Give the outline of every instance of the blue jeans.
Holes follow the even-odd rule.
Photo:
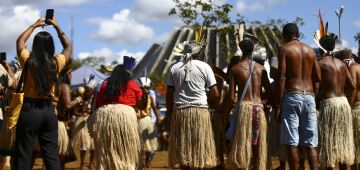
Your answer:
[[[281,107],[282,111],[281,137],[281,144],[296,146],[317,147],[318,143],[318,122],[316,112],[316,106],[314,97],[310,95],[303,93],[304,94],[299,93],[285,92],[282,99],[282,103]]]

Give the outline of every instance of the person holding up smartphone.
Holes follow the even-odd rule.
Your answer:
[[[68,38],[59,26],[55,17],[48,21],[55,29],[63,47],[62,53],[55,55],[55,48],[53,38],[50,33],[43,31],[36,34],[33,41],[31,53],[25,47],[25,43],[35,29],[45,24],[45,18],[42,17],[24,31],[17,40],[17,52],[21,66],[24,67],[23,71],[25,72],[23,89],[24,95],[24,101],[17,124],[15,145],[14,152],[13,170],[30,170],[34,143],[36,137],[38,138],[42,154],[45,164],[46,170],[60,170],[60,164],[58,150],[58,126],[57,117],[55,113],[55,109],[52,102],[55,92],[55,85],[58,81],[58,75],[63,69],[65,65],[69,60],[72,52],[72,46]]]

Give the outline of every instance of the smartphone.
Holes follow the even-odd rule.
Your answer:
[[[52,24],[47,20],[52,19],[53,19],[54,13],[54,9],[47,9],[46,12],[45,23],[49,25],[50,24]]]
[[[6,52],[0,52],[0,62],[4,61],[5,59],[6,61]]]

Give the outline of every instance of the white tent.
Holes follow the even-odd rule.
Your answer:
[[[99,82],[100,82],[108,77],[109,76],[98,71],[94,68],[90,66],[86,65],[84,65],[79,68],[73,71],[72,73],[72,77],[71,86],[74,87],[81,86],[85,85],[88,81],[90,77],[90,76],[94,76],[94,79]]]

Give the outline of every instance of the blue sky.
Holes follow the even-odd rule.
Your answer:
[[[36,0],[32,1],[26,0],[0,0],[0,20],[4,23],[0,25],[0,51],[7,51],[10,59],[15,53],[15,43],[17,36],[39,17],[44,14],[47,8],[54,8],[58,21],[64,32],[70,35],[71,17],[74,17],[74,26],[75,30],[74,41],[74,56],[82,59],[91,56],[104,56],[109,63],[115,60],[121,61],[121,56],[126,55],[131,55],[140,58],[143,56],[153,43],[163,43],[174,29],[182,25],[178,18],[174,16],[169,17],[167,14],[169,10],[173,5],[172,0],[60,0]],[[356,32],[360,32],[360,14],[357,9],[360,5],[360,0],[248,0],[213,0],[217,3],[227,2],[233,5],[232,17],[235,21],[235,14],[239,13],[250,21],[257,20],[264,22],[272,18],[283,18],[289,21],[293,20],[298,16],[304,19],[306,25],[299,29],[306,35],[303,41],[310,45],[314,44],[312,39],[313,33],[318,27],[317,9],[321,9],[324,21],[329,21],[329,31],[338,33],[338,20],[334,11],[344,4],[345,8],[342,18],[342,38],[344,41],[344,45],[355,50],[357,49],[357,44],[353,37]],[[57,51],[60,52],[61,48],[59,41],[55,38],[57,45]],[[44,29],[55,34],[51,27]]]

